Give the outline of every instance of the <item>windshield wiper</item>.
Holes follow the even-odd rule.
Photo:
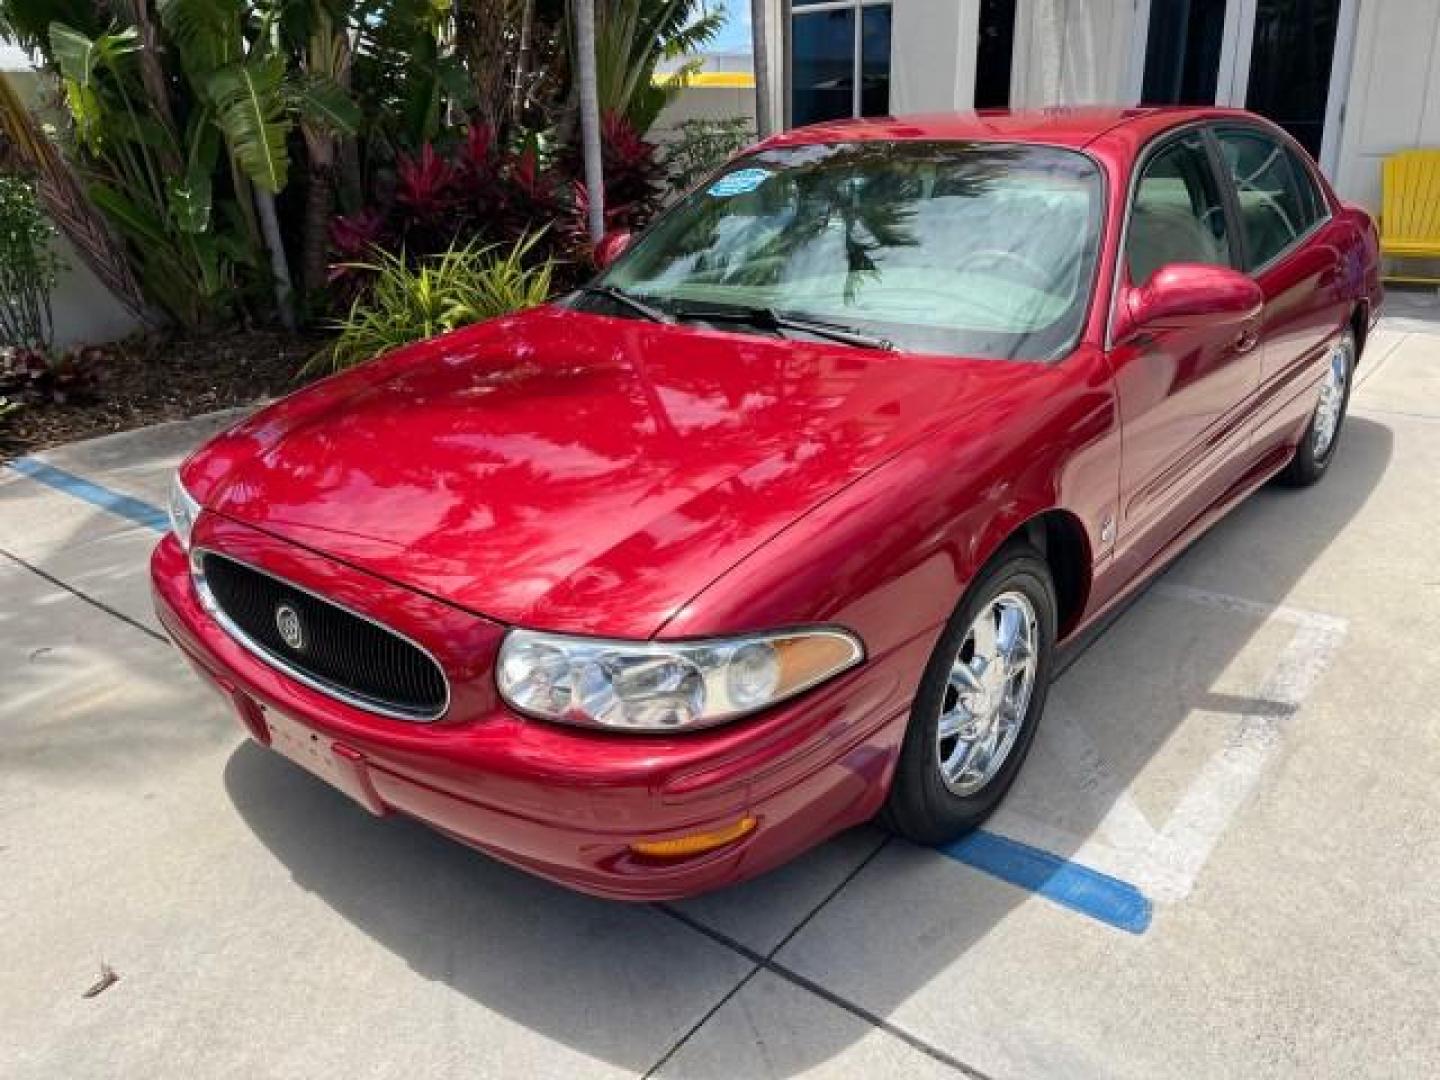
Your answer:
[[[895,351],[897,347],[887,338],[866,333],[842,324],[782,313],[772,307],[737,307],[715,308],[688,306],[677,307],[675,314],[676,318],[710,322],[720,322],[742,324],[764,330],[794,330],[856,347]]]
[[[609,285],[593,285],[583,285],[579,291],[583,294],[604,297],[630,309],[652,321],[669,324],[674,321],[667,313],[618,287]]]

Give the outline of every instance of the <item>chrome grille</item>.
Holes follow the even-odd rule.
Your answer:
[[[443,714],[448,703],[448,685],[438,663],[417,644],[371,620],[282,579],[231,558],[208,551],[197,555],[197,585],[211,610],[234,638],[256,655],[308,685],[364,709],[407,720],[433,720]]]

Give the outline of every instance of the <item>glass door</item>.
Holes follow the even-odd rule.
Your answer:
[[[790,0],[789,126],[799,126],[841,118],[885,115],[889,110],[891,35],[891,0]]]
[[[1243,107],[1274,120],[1292,134],[1324,166],[1334,157],[1348,68],[1356,0],[1138,0],[1131,70],[1132,91],[1138,103],[1160,105],[1221,105]]]
[[[1144,58],[1143,79],[1138,103],[1148,105],[1204,105],[1217,103],[1220,67],[1225,37],[1226,3],[1213,0],[1151,0]]]
[[[980,0],[973,105],[976,109],[1009,107],[1010,101],[1016,16],[1016,0]]]
[[[1278,122],[1318,160],[1321,155],[1331,78],[1338,34],[1341,0],[1259,0],[1255,3],[1245,107]]]

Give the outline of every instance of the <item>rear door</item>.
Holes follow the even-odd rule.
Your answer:
[[[1251,427],[1254,455],[1280,450],[1310,414],[1328,350],[1349,316],[1341,272],[1341,230],[1332,219],[1331,207],[1307,157],[1285,137],[1260,126],[1226,122],[1213,128],[1225,179],[1234,197],[1246,267],[1266,295],[1260,354],[1260,379]]]
[[[1123,424],[1120,517],[1116,543],[1117,565],[1132,573],[1144,565],[1225,490],[1248,442],[1246,415],[1261,377],[1252,334],[1238,334],[1234,323],[1170,329],[1150,329],[1115,343],[1110,352]],[[1243,263],[1233,215],[1217,170],[1217,157],[1199,126],[1162,137],[1139,162],[1126,219],[1119,299],[1127,288],[1140,288],[1163,266],[1178,263],[1201,263],[1239,268]]]

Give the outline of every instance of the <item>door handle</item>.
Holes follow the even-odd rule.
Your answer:
[[[1260,327],[1256,325],[1246,325],[1234,340],[1233,347],[1237,353],[1246,353],[1251,351],[1258,345],[1260,337]]]

